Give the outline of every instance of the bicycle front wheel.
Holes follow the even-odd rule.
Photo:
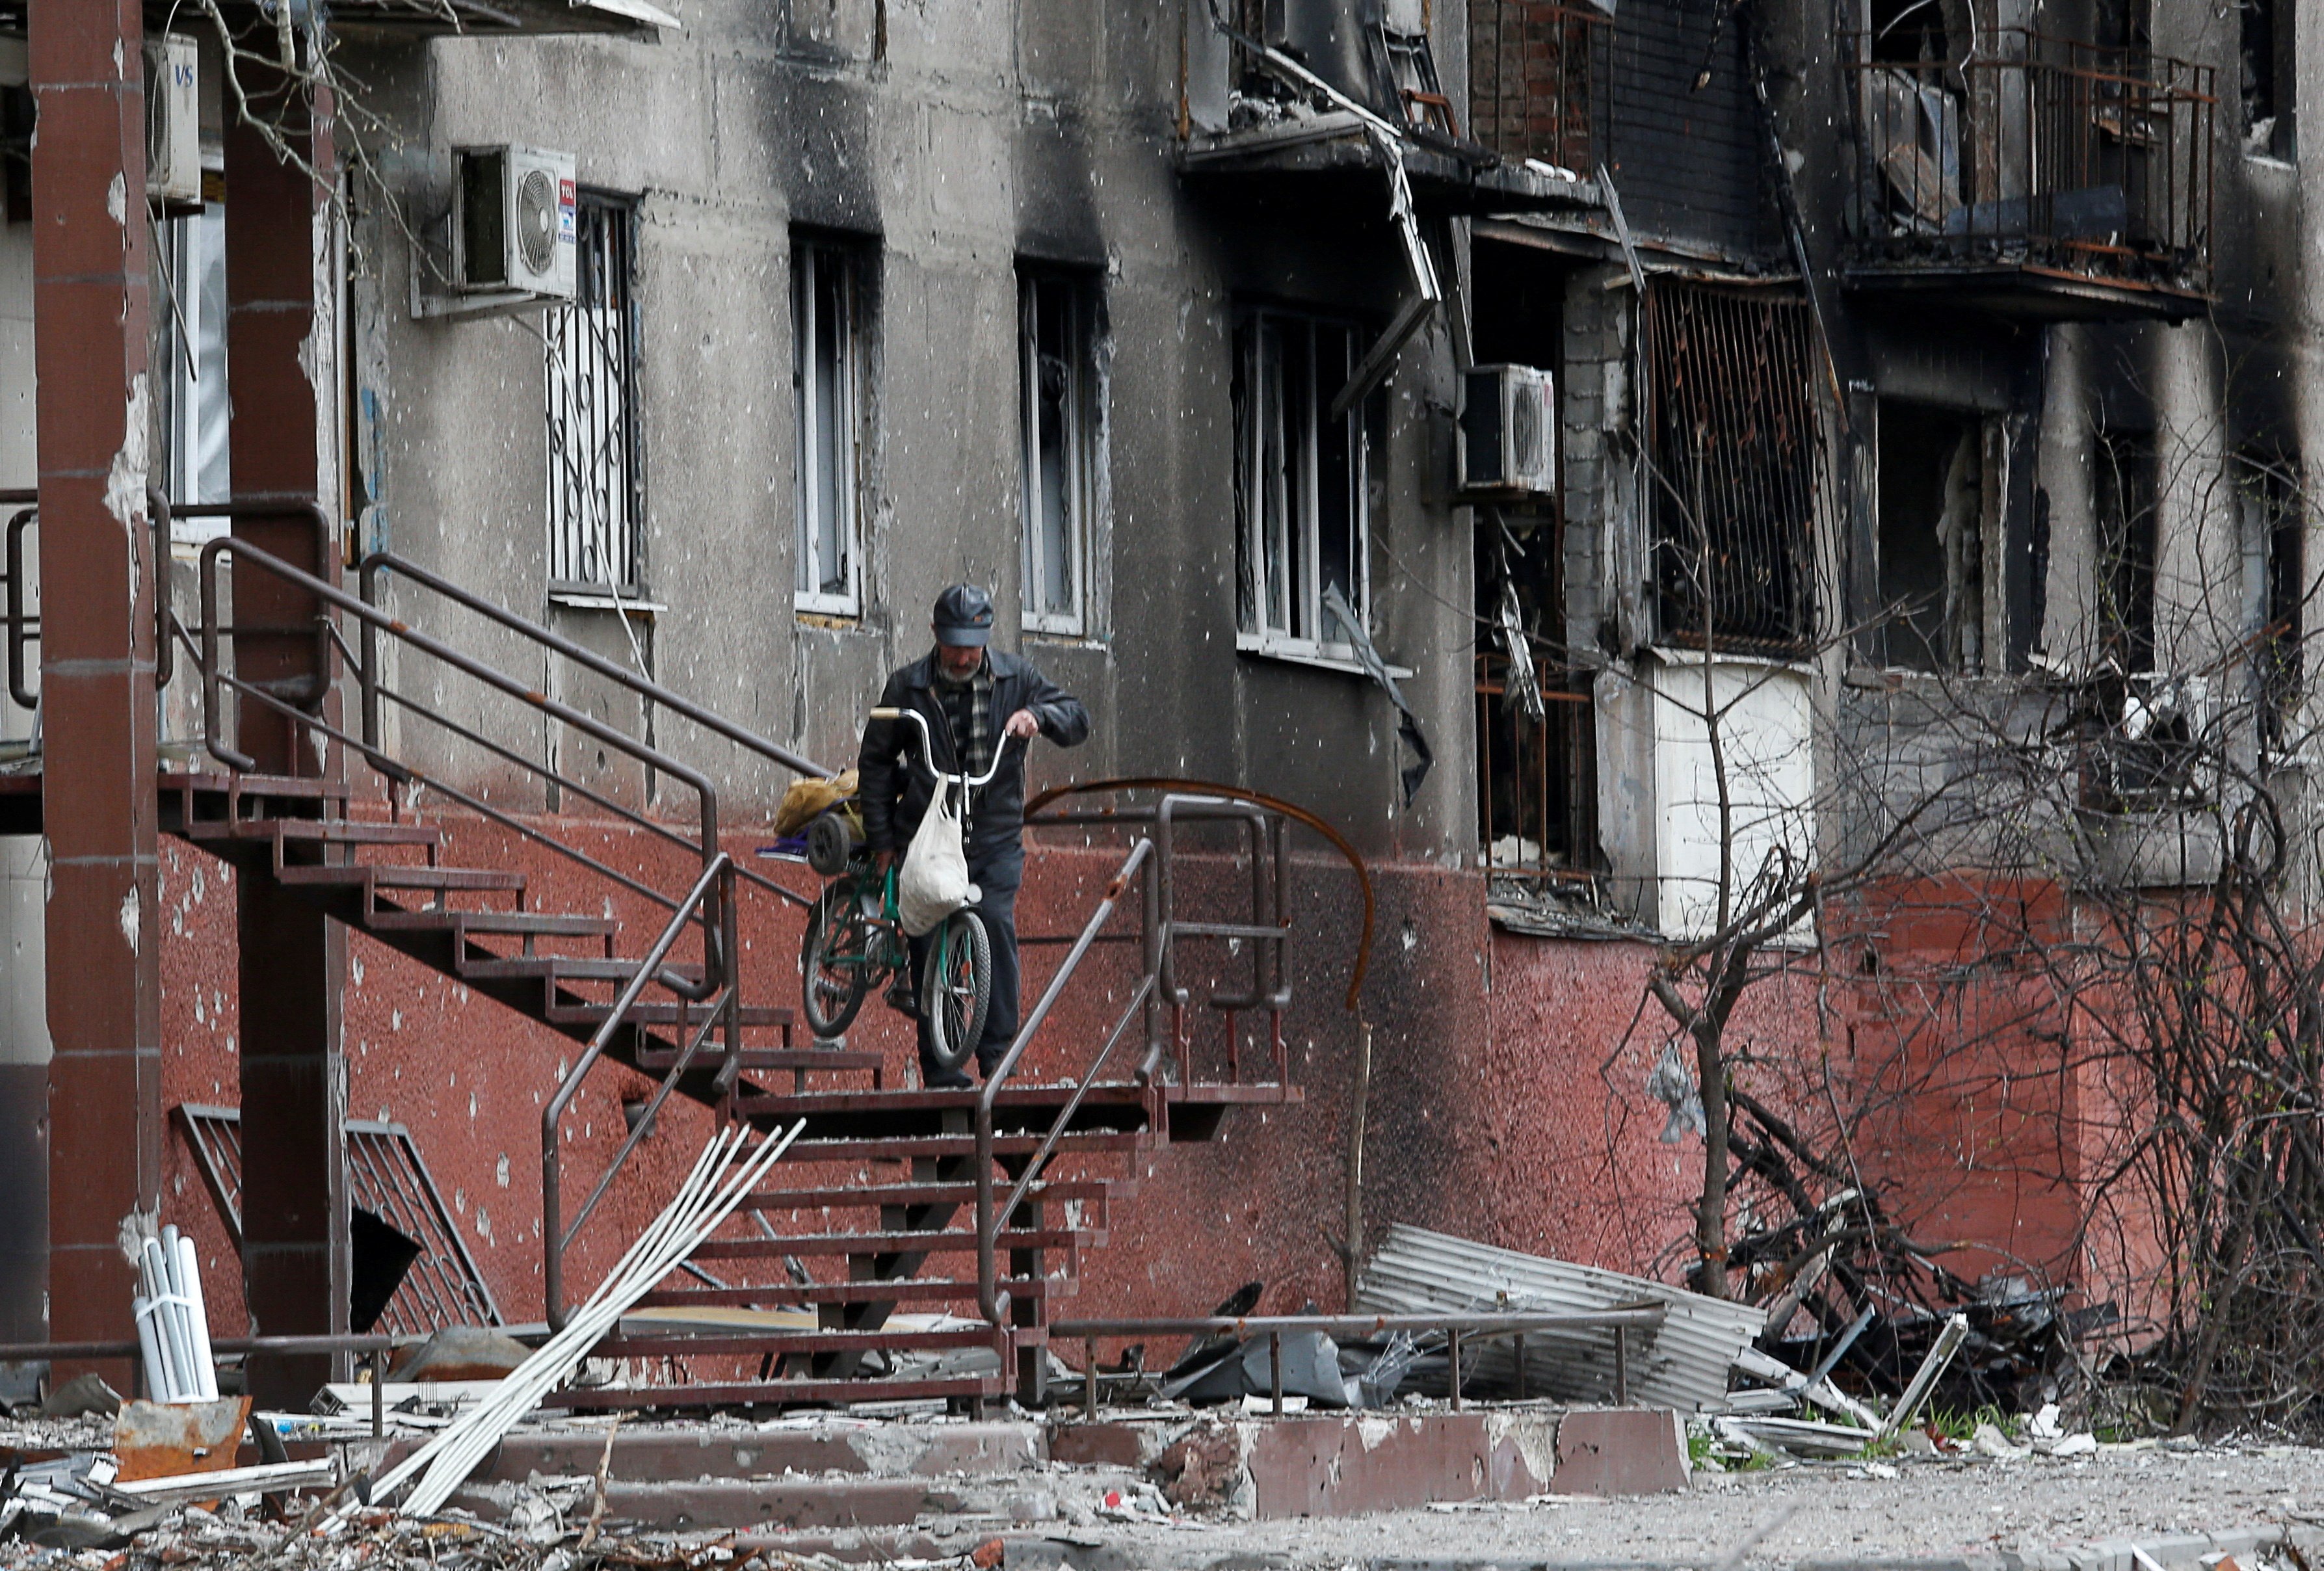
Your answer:
[[[855,890],[852,880],[844,879],[829,883],[809,913],[801,949],[802,1012],[812,1033],[818,1038],[835,1038],[844,1031],[859,1011],[868,988],[868,948],[855,910]]]
[[[942,1069],[956,1069],[973,1056],[982,1033],[990,1004],[992,973],[990,940],[981,919],[973,911],[962,910],[945,918],[932,935],[923,971],[921,1003],[932,1058]]]

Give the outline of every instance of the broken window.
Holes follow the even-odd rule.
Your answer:
[[[1813,351],[1808,310],[1803,300],[1757,291],[1657,282],[1647,291],[1646,328],[1648,471],[1644,478],[1653,521],[1663,637],[1679,643],[1784,655],[1805,651],[1813,635],[1814,505],[1822,440],[1812,390]]]
[[[2246,625],[2253,674],[2254,700],[2261,740],[2272,753],[2290,747],[2301,676],[2306,586],[2303,514],[2297,460],[2273,450],[2247,450],[2237,455],[2237,490],[2246,564]]]
[[[231,494],[226,361],[227,327],[224,206],[213,200],[199,212],[171,218],[155,232],[169,299],[161,313],[159,347],[168,370],[160,382],[167,404],[162,423],[166,434],[168,493],[173,504],[183,505],[226,501]],[[196,544],[228,531],[228,520],[186,519],[172,523],[172,540]]]
[[[1925,671],[1973,672],[1982,665],[1985,491],[1982,457],[1982,421],[1973,414],[1884,400],[1878,406],[1878,602],[1889,616],[1880,631],[1889,666]]]
[[[1572,670],[1553,657],[1559,618],[1559,532],[1550,516],[1492,510],[1479,525],[1475,580],[1480,596],[1479,617],[1491,633],[1480,646],[1476,662],[1480,829],[1489,873],[1534,879],[1587,877],[1596,865],[1595,716],[1589,672]],[[1521,658],[1531,666],[1533,682],[1526,685],[1515,663]]]
[[[636,311],[633,292],[634,208],[626,201],[585,191],[576,213],[576,294],[572,304],[546,312],[542,329],[547,347],[549,570],[552,587],[586,591],[635,591],[641,576],[642,473],[637,401]]]
[[[2292,33],[2296,8],[2291,0],[2239,0],[2241,89],[2246,152],[2290,161],[2296,158],[2294,107],[2297,83]]]
[[[1328,409],[1360,357],[1361,336],[1353,324],[1272,310],[1247,314],[1238,330],[1232,393],[1237,433],[1238,644],[1268,652],[1351,657],[1346,633],[1324,607],[1327,591],[1336,587],[1360,617],[1368,614],[1369,476],[1362,405],[1358,403],[1335,419]]]
[[[1020,283],[1020,362],[1023,521],[1022,617],[1027,628],[1076,636],[1085,631],[1100,416],[1097,346],[1099,298],[1093,281],[1071,274],[1028,273]]]
[[[2153,671],[2155,659],[2155,578],[2157,560],[2156,453],[2152,433],[2112,430],[2101,433],[2095,445],[2093,500],[2098,527],[2098,644],[2104,657],[2125,674]]]
[[[801,610],[852,616],[861,610],[860,426],[862,339],[861,259],[855,247],[825,241],[801,241],[793,250],[794,374],[798,422],[795,605]]]

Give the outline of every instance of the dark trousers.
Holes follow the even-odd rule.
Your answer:
[[[992,965],[991,996],[984,1025],[975,1056],[980,1071],[989,1076],[1011,1044],[1019,1026],[1019,977],[1014,905],[1022,876],[1024,859],[1021,845],[1012,841],[992,849],[969,855],[969,874],[981,892],[975,910],[988,935]],[[914,995],[918,998],[925,963],[934,934],[909,941]],[[940,1072],[931,1058],[928,1024],[924,1015],[918,1023],[918,1052],[923,1080]]]

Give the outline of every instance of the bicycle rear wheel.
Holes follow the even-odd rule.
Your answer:
[[[869,948],[857,912],[853,881],[843,878],[827,885],[809,913],[801,950],[802,1012],[814,1036],[832,1039],[844,1030],[857,1013],[868,989]]]
[[[992,973],[990,940],[982,920],[973,911],[962,910],[946,917],[932,935],[923,970],[921,1005],[932,1058],[943,1069],[958,1068],[973,1056],[984,1026],[990,1003]]]

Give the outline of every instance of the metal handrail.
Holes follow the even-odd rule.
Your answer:
[[[998,1094],[1119,903],[1127,886],[1152,855],[1153,841],[1140,836],[1108,885],[1095,910],[1001,1059],[987,1075],[975,1108],[976,1209],[980,1308],[992,1325],[1002,1324],[1010,1300],[998,1288],[997,1256],[998,1218],[1012,1214],[1055,1148],[1131,1019],[1141,1011],[1157,981],[1157,970],[1150,965],[1105,1044],[1078,1080],[1074,1094],[1054,1120],[1046,1139],[1019,1178],[1004,1209],[995,1214],[993,1174],[993,1112]]]
[[[775,743],[579,644],[458,587],[429,570],[390,552],[378,551],[364,558],[359,568],[361,593],[365,603],[375,606],[379,576],[383,571],[413,581],[469,610],[527,637],[558,654],[639,694],[642,698],[798,774],[825,778],[833,772],[820,764]]]
[[[706,976],[720,987],[702,1029],[688,1040],[647,1108],[568,1226],[563,1223],[561,1202],[560,1123],[586,1077],[623,1027],[646,988],[656,982],[686,996],[661,967],[676,942],[701,910],[706,917],[713,891],[730,879],[734,865],[727,854],[717,850],[617,996],[612,1008],[545,1109],[542,1117],[544,1286],[547,1317],[553,1330],[564,1325],[563,1254],[650,1126],[653,1116],[690,1065],[714,1024],[724,1021],[727,1029],[730,1067],[740,1044],[736,1028],[736,992],[732,977]],[[731,895],[721,902],[732,912]]]
[[[217,760],[240,772],[254,769],[256,762],[223,742],[219,695],[224,678],[218,653],[217,560],[228,554],[277,577],[355,618],[364,629],[365,658],[359,673],[366,687],[367,722],[361,747],[367,758],[384,758],[375,721],[377,632],[384,631],[416,651],[663,773],[696,791],[699,801],[699,852],[706,864],[719,855],[717,789],[706,774],[588,715],[502,673],[434,638],[387,615],[375,606],[241,540],[226,537],[206,543],[200,559],[205,731],[208,749]],[[232,678],[237,690],[254,691],[252,685]],[[395,769],[407,777],[418,773],[399,763]],[[305,722],[319,729],[327,725],[318,716]],[[526,766],[548,777],[550,772],[529,762]],[[450,730],[457,724],[435,716]]]

